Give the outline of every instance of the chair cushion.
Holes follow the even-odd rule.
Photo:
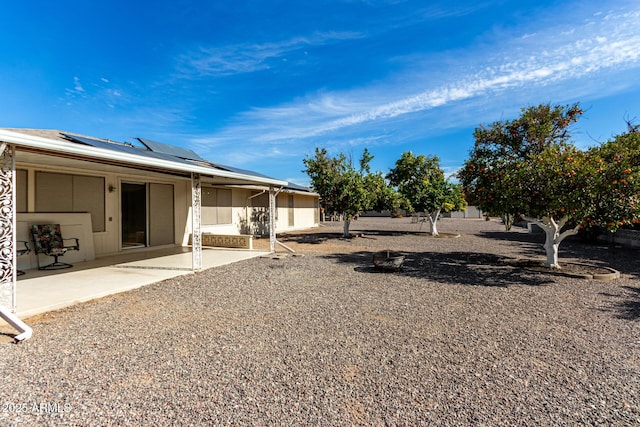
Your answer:
[[[46,254],[54,254],[53,251],[60,250],[64,250],[64,246],[59,224],[41,224],[32,226],[32,232],[36,249],[36,253],[40,252]],[[62,254],[66,251],[55,253],[58,255]]]

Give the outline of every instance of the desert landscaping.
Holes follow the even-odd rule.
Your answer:
[[[361,218],[351,224],[352,239],[341,238],[342,224],[335,222],[309,231],[280,235],[279,240],[297,252],[293,254],[279,247],[277,253],[184,276],[24,320],[35,330],[32,339],[14,345],[8,329],[0,329],[0,365],[5,377],[0,391],[1,425],[549,425],[640,425],[640,296],[638,250],[597,243],[585,244],[576,237],[568,239],[560,249],[560,262],[614,268],[621,276],[613,280],[590,280],[531,268],[530,260],[544,259],[543,237],[516,226],[508,233],[498,219],[441,219],[439,238],[426,235],[424,225],[407,219]],[[397,271],[381,271],[373,267],[371,255],[384,249],[405,255],[403,267]],[[268,241],[257,240],[254,247],[268,246]]]

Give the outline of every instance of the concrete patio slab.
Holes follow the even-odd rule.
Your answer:
[[[33,272],[33,278],[25,277],[17,282],[17,308],[16,315],[21,319],[98,298],[134,289],[170,278],[193,273],[191,269],[192,252],[180,253],[146,258],[128,262],[120,262],[123,257],[114,257],[112,265],[104,265],[93,268],[87,268],[86,263],[79,263],[72,269],[50,275],[40,275],[44,272]],[[269,252],[259,251],[216,249],[204,248],[203,253],[203,270],[264,255]],[[97,260],[99,265],[104,264],[106,260]],[[5,322],[0,319],[0,324]]]

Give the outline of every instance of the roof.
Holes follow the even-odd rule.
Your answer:
[[[303,186],[299,185],[289,182],[285,188],[299,192],[305,193],[316,194],[317,194],[314,190],[308,187]]]
[[[101,138],[91,137],[73,133],[56,130],[26,129],[0,129],[0,142],[6,142],[15,145],[19,149],[30,150],[102,162],[108,164],[127,165],[134,167],[177,173],[189,176],[193,173],[209,176],[227,178],[237,183],[283,186],[289,185],[286,181],[278,180],[255,172],[223,165],[205,160],[190,150],[141,138],[136,139],[142,144],[123,143]]]

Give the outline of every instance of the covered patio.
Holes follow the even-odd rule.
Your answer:
[[[21,318],[25,318],[46,312],[63,308],[78,303],[134,289],[182,275],[193,274],[192,265],[192,254],[190,248],[178,247],[123,254],[99,258],[93,261],[78,263],[69,269],[54,271],[28,270],[25,275],[18,277],[16,315]],[[202,248],[202,269],[207,269],[243,260],[268,254],[266,251],[213,248]]]
[[[245,202],[251,198],[257,184],[268,198],[269,249],[273,252],[276,242],[276,195],[289,183],[251,172],[207,161],[188,150],[142,139],[143,147],[52,131],[0,129],[0,301],[0,316],[19,331],[29,330],[19,319],[167,279],[264,254],[260,251],[209,249],[203,247],[204,222],[222,234],[236,234],[247,218],[236,219],[238,212],[233,206],[235,194]],[[79,250],[67,256],[73,267],[62,271],[38,271],[33,266],[39,255],[32,250],[22,261],[26,275],[18,277],[17,242],[30,240],[25,234],[33,224],[56,224],[80,240]],[[130,233],[128,227],[141,217],[139,228]],[[139,202],[136,210],[128,207],[129,199]],[[143,191],[129,196],[131,186]],[[77,206],[88,200],[92,203],[86,208]],[[23,186],[18,192],[17,184],[19,175]],[[23,339],[29,338],[30,333],[18,335]],[[130,234],[137,239],[130,245]],[[65,206],[54,206],[62,200]]]

